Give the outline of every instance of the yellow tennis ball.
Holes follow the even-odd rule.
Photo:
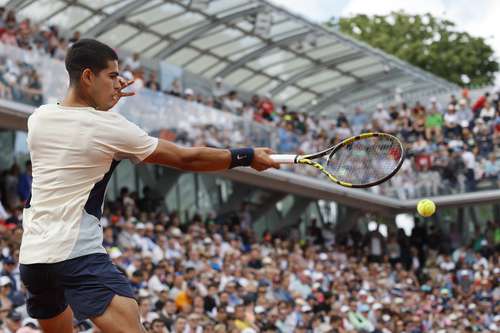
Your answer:
[[[425,217],[429,217],[433,215],[435,213],[436,207],[435,203],[431,200],[427,199],[424,199],[419,201],[417,207],[417,211],[421,216]]]

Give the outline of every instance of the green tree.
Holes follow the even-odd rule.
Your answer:
[[[499,65],[494,56],[494,52],[491,46],[487,44],[484,38],[472,36],[466,32],[457,31],[454,23],[447,20],[438,19],[430,14],[418,15],[412,15],[399,11],[383,16],[377,15],[373,16],[361,15],[329,21],[327,25],[343,32],[425,70],[444,78],[461,86],[475,87],[493,84],[495,79],[495,75],[499,70]]]

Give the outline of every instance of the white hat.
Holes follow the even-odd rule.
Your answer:
[[[462,98],[461,100],[460,98],[459,104],[464,105],[466,104],[466,100]]]
[[[378,303],[374,303],[372,307],[374,311],[375,310],[378,310],[383,308],[382,304]]]
[[[211,244],[212,242],[211,238],[207,237],[205,239],[204,237],[203,243],[206,244]]]
[[[254,330],[255,329],[249,328],[248,327],[244,329],[240,332],[243,333],[256,333],[256,331]]]
[[[265,312],[266,310],[263,306],[259,305],[255,307],[254,311],[256,314],[260,314]]]
[[[328,255],[325,253],[320,253],[319,258],[322,262],[323,261],[328,260]]]
[[[378,109],[382,109],[383,108],[383,104],[382,103],[378,103],[376,107]]]
[[[226,312],[229,313],[233,313],[235,312],[235,308],[231,306],[227,306],[226,308]]]
[[[323,273],[319,272],[314,272],[312,276],[313,280],[322,280],[324,277]]]
[[[342,307],[341,305],[340,311],[344,313],[349,311],[350,310],[349,306],[345,305],[343,305]]]
[[[138,295],[141,298],[146,298],[150,296],[150,293],[145,289],[140,289]]]
[[[140,222],[141,223],[137,223],[136,228],[137,229],[145,229],[145,224]]]
[[[181,237],[182,235],[182,233],[180,229],[178,228],[173,228],[171,231],[172,236],[175,237]]]
[[[307,304],[303,305],[301,308],[301,312],[308,312],[312,310],[312,308]]]
[[[430,100],[431,103],[435,103],[437,101],[436,97],[431,97]]]
[[[187,95],[192,95],[190,96],[194,95],[194,93],[193,89],[189,88],[187,88],[186,90],[185,88],[184,94]]]
[[[26,325],[31,324],[35,326],[36,327],[38,327],[38,321],[36,319],[29,317],[25,318],[22,322],[22,326],[28,326]]]
[[[3,287],[7,285],[8,284],[12,284],[12,282],[9,277],[5,276],[1,276],[0,279],[0,287]]]
[[[215,78],[215,82],[222,82],[222,78],[219,76]]]
[[[269,257],[264,257],[262,261],[263,264],[270,264],[272,263],[272,259]]]

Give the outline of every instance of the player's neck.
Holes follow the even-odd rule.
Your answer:
[[[93,103],[79,93],[77,89],[71,86],[68,90],[67,94],[64,99],[60,104],[60,105],[68,107],[94,107]]]

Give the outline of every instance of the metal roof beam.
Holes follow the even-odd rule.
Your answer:
[[[263,54],[273,49],[290,43],[298,39],[304,38],[306,36],[311,32],[307,31],[278,40],[271,43],[265,46],[247,54],[224,68],[224,69],[215,74],[213,77],[225,77],[245,64],[259,57]]]
[[[185,47],[208,31],[218,26],[242,17],[252,15],[257,13],[261,11],[266,7],[262,6],[257,6],[231,14],[222,17],[201,26],[192,30],[180,38],[175,42],[165,48],[154,56],[160,59],[163,59],[171,55],[176,52]]]
[[[84,33],[83,35],[90,38],[94,38],[106,31],[111,27],[118,21],[128,16],[136,10],[148,2],[148,0],[137,0],[132,2],[118,9],[109,16],[102,20],[97,24]]]
[[[302,71],[294,75],[270,91],[271,95],[275,95],[284,90],[289,86],[296,83],[300,80],[318,73],[326,69],[330,69],[335,70],[336,66],[345,62],[356,60],[366,56],[362,53],[351,54],[353,53],[342,56],[334,58],[319,65],[313,65]]]

